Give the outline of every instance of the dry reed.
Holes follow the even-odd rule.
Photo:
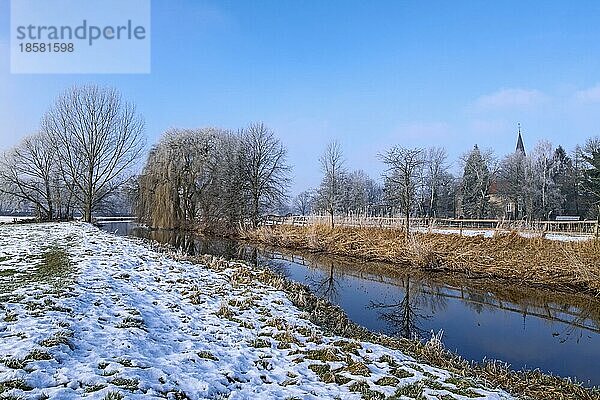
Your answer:
[[[483,277],[507,279],[518,283],[547,286],[564,290],[586,291],[595,295],[600,295],[600,241],[568,242],[554,241],[539,237],[525,238],[516,233],[498,234],[488,238],[480,236],[470,237],[455,235],[427,233],[415,233],[407,239],[402,231],[376,228],[331,228],[321,225],[304,227],[281,226],[265,227],[241,233],[243,238],[271,245],[360,258],[366,260],[386,262],[436,271],[459,272],[471,277]]]

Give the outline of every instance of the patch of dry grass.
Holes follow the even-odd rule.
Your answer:
[[[472,237],[427,233],[415,233],[407,239],[401,230],[370,228],[350,228],[344,227],[332,228],[322,225],[304,227],[282,226],[264,227],[243,233],[243,238],[275,246],[354,257],[365,260],[389,262],[429,270],[459,272],[475,277],[486,277],[507,279],[518,282],[564,289],[574,289],[600,294],[600,241],[568,242],[555,241],[539,237],[525,238],[516,233],[498,234],[490,238],[479,236]]]

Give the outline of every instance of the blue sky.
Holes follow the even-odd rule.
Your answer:
[[[473,146],[492,147],[500,156],[514,150],[517,121],[522,124],[526,148],[543,138],[570,149],[600,131],[600,2],[444,1],[241,1],[158,0],[152,2],[152,73],[143,75],[11,75],[8,45],[10,23],[9,0],[0,0],[0,150],[15,144],[24,134],[34,132],[43,113],[61,91],[75,84],[95,83],[117,87],[145,117],[149,144],[154,143],[167,128],[215,126],[235,129],[253,121],[265,121],[288,147],[295,178],[293,192],[317,185],[320,178],[318,159],[327,142],[336,139],[342,143],[349,168],[361,168],[377,177],[383,170],[376,155],[392,145],[446,147],[453,160]]]

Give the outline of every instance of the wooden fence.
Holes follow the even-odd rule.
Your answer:
[[[568,235],[597,236],[599,230],[597,221],[538,221],[487,219],[453,219],[431,218],[410,218],[411,230],[432,230],[436,229],[461,231],[466,230],[481,230],[510,231],[515,230],[521,232],[570,234]],[[333,225],[349,227],[371,227],[395,229],[404,229],[406,222],[405,218],[399,217],[336,216],[335,216]],[[266,216],[263,225],[284,225],[303,226],[320,224],[329,225],[331,216],[315,215],[307,216]]]

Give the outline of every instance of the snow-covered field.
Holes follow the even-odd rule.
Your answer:
[[[109,235],[85,223],[0,225],[0,398],[69,399],[84,397],[92,399],[149,398],[190,399],[303,398],[381,398],[394,395],[402,398],[463,399],[472,398],[509,399],[506,393],[488,390],[442,370],[417,362],[401,353],[375,344],[327,336],[290,302],[286,294],[258,282],[245,266],[231,262],[223,271],[176,260],[153,250],[141,241]]]

